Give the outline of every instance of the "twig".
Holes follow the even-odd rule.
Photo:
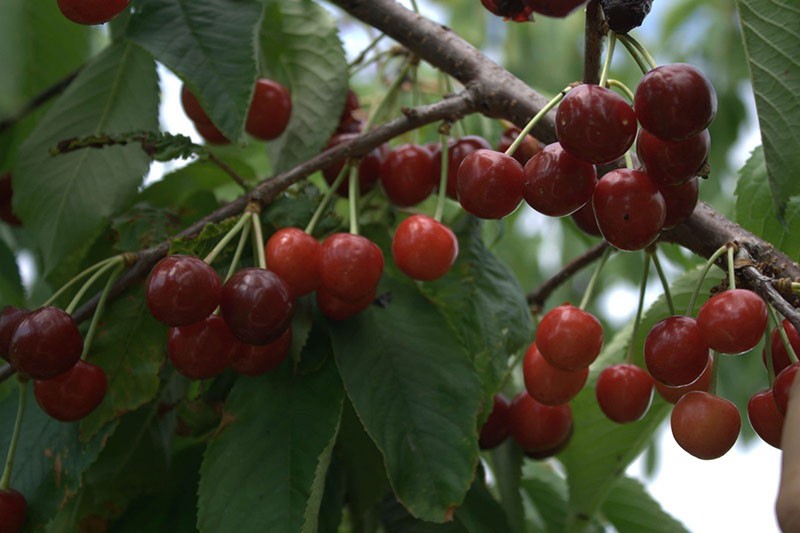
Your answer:
[[[13,126],[18,122],[53,98],[61,94],[77,76],[81,69],[77,69],[56,82],[51,86],[47,88],[33,98],[21,109],[13,115],[0,121],[0,134]]]
[[[206,158],[211,162],[216,165],[232,178],[246,193],[250,188],[245,181],[243,177],[238,174],[234,169],[211,152],[207,151],[205,154]]]

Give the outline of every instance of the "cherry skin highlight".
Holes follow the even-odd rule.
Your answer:
[[[374,293],[383,271],[384,260],[382,252],[378,246],[365,237],[348,233],[336,233],[326,238],[322,244],[320,263],[321,280],[320,289],[339,299],[351,302],[361,302]]]
[[[542,318],[536,333],[536,345],[543,358],[552,365],[563,370],[574,371],[586,368],[598,357],[603,344],[604,336],[602,326],[597,318],[591,314],[569,304],[564,304],[551,310]]]
[[[21,532],[26,520],[28,508],[27,501],[21,493],[11,488],[0,490],[0,530],[4,533],[17,533]]]
[[[534,342],[528,349],[523,360],[523,374],[526,390],[533,398],[544,405],[555,406],[567,403],[578,394],[585,384],[589,371],[588,366],[582,369],[574,371],[566,371],[552,365],[542,357]]]
[[[85,25],[93,25],[102,24],[109,21],[127,8],[130,0],[58,0],[57,3],[60,10],[65,17],[75,23]]]
[[[499,219],[513,212],[521,201],[524,181],[522,166],[513,158],[504,154],[490,150],[479,149],[467,155],[457,170],[457,189],[458,199],[464,209],[477,217],[487,219]]]
[[[177,371],[183,375],[192,379],[208,379],[219,375],[231,364],[238,345],[230,329],[223,319],[217,315],[210,315],[200,322],[186,326],[170,328],[168,335],[167,350],[170,360]]]
[[[492,411],[480,430],[479,439],[478,443],[481,450],[487,450],[495,448],[504,442],[510,436],[510,426],[509,417],[510,401],[502,394],[496,394],[493,399],[493,404]]]
[[[686,385],[695,381],[703,372],[706,368],[709,358],[708,354],[709,348],[702,336],[695,320],[685,316],[673,316],[662,320],[654,325],[645,339],[644,352],[647,369],[654,378],[664,384],[673,387]]]
[[[547,406],[538,402],[524,391],[515,396],[509,409],[509,420],[511,432],[514,439],[526,453],[535,454],[542,454],[561,447],[571,436],[573,423],[571,409],[568,404],[557,406]]]
[[[298,297],[312,292],[317,289],[320,283],[320,267],[321,245],[314,237],[295,227],[287,227],[279,230],[270,237],[265,247],[265,253],[266,261],[272,271],[280,277],[289,287],[294,297]]]
[[[621,423],[629,423],[641,419],[647,411],[652,400],[654,379],[643,369],[633,364],[619,364],[605,368],[599,375],[596,386],[596,397],[598,404],[605,415],[614,422]]]
[[[245,126],[245,131],[258,139],[267,141],[275,139],[285,131],[291,118],[292,105],[291,96],[288,89],[281,84],[273,80],[262,78],[256,81],[254,92],[248,111]]]
[[[458,254],[458,241],[454,233],[448,227],[425,215],[415,214],[402,221],[395,232],[392,243],[392,251],[395,262],[402,272],[413,279],[424,281],[436,280],[446,274],[452,266]]]
[[[698,312],[697,323],[701,334],[710,348],[722,353],[731,354],[742,353],[753,348],[763,336],[767,326],[768,314],[766,303],[755,293],[745,289],[732,289],[715,295],[703,304]]]
[[[781,439],[784,421],[784,415],[778,411],[772,389],[767,389],[755,393],[749,400],[747,409],[748,413],[748,418],[752,427],[762,440],[774,447],[780,449],[781,447]]]
[[[108,385],[107,377],[103,369],[93,364],[81,360],[65,373],[52,379],[34,382],[34,394],[39,405],[45,413],[57,420],[67,422],[79,420],[85,417],[97,408],[105,397]]]
[[[715,459],[725,454],[735,443],[741,427],[741,422],[738,410],[732,402],[705,392],[693,391],[688,393],[679,400],[673,409],[671,417],[671,429],[676,442],[686,451],[695,457],[706,460]]]
[[[595,166],[571,155],[563,149],[559,143],[554,143],[547,146],[528,161],[524,168],[524,179],[523,196],[527,203],[535,210],[545,215],[557,217],[568,215],[576,211],[591,200],[597,179]]]
[[[222,290],[222,283],[216,271],[209,265],[197,257],[176,254],[163,258],[152,269],[145,283],[145,296],[148,309],[157,320],[169,326],[181,326],[198,322],[213,312],[219,304]]]
[[[37,309],[28,314],[17,326],[10,340],[8,362],[22,375],[33,379],[44,380],[54,378],[66,372],[76,364],[80,358],[83,350],[83,340],[74,319],[60,308],[49,306]]]
[[[288,328],[296,306],[289,287],[275,272],[259,268],[245,268],[235,273],[223,286],[220,306],[221,314],[234,336],[238,339],[249,344],[262,345],[274,341]]]

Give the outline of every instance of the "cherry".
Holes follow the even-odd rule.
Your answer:
[[[772,389],[767,389],[755,393],[749,400],[747,410],[750,423],[752,427],[762,440],[774,447],[780,449],[781,447],[781,439],[784,421],[784,415],[779,412],[775,400]]]
[[[500,219],[514,211],[521,201],[524,178],[522,166],[513,158],[502,153],[491,150],[479,149],[467,155],[463,160],[457,171],[457,191],[458,199],[464,209],[475,216],[486,219]]]
[[[275,273],[269,270],[253,267],[239,270],[223,286],[220,306],[221,314],[234,336],[245,343],[261,345],[274,341],[289,327],[295,308],[295,302],[288,284]]]
[[[583,4],[587,0],[523,0],[523,2],[537,13],[547,16],[561,18],[565,17],[571,12],[579,6]]]
[[[782,370],[791,364],[791,360],[777,328],[772,330],[770,337],[770,342],[773,365],[773,370],[775,375],[779,374]],[[782,326],[796,354],[800,354],[800,335],[791,323],[787,319],[783,319]],[[762,360],[766,368],[766,350],[762,351]],[[0,336],[2,333],[2,329],[0,329]],[[2,318],[0,315],[0,325]],[[0,343],[0,351],[2,346]]]
[[[168,335],[167,349],[170,360],[177,371],[183,375],[193,379],[206,379],[214,377],[223,372],[231,363],[239,345],[225,321],[219,315],[211,315],[199,322],[186,326],[170,328]]]
[[[267,141],[277,138],[285,131],[291,117],[292,103],[290,94],[287,88],[276,81],[260,77],[256,82],[253,96],[251,100],[245,125],[245,131],[256,138]]]
[[[591,236],[601,237],[602,235],[597,223],[593,207],[591,201],[570,215],[573,221],[578,228],[585,233]]]
[[[671,430],[676,441],[685,451],[698,458],[707,460],[722,457],[734,444],[738,436],[741,426],[741,422],[738,410],[733,403],[723,398],[701,391],[692,391],[683,396],[677,403],[673,409],[671,417]]]
[[[684,140],[674,141],[663,140],[641,128],[638,135],[636,148],[638,157],[645,170],[652,180],[661,188],[683,184],[695,177],[707,159],[710,147],[710,136],[707,129]]]
[[[127,8],[130,0],[58,0],[57,3],[60,10],[65,17],[75,23],[86,25],[95,25],[104,23],[110,20]]]
[[[599,229],[606,240],[618,249],[630,251],[642,249],[655,241],[663,227],[666,215],[666,208],[664,199],[657,187],[642,170],[619,169],[608,173],[598,181],[593,194],[592,203]]]
[[[339,321],[349,318],[359,313],[368,307],[376,299],[376,289],[362,297],[361,299],[352,301],[342,299],[332,294],[323,288],[320,288],[316,293],[316,300],[321,312],[328,318],[332,320]]]
[[[176,254],[161,259],[152,269],[145,283],[145,296],[147,305],[152,315],[161,322],[169,326],[181,326],[198,322],[213,312],[219,304],[222,290],[221,281],[216,271],[201,259],[191,256]]]
[[[665,203],[665,210],[664,229],[669,229],[674,227],[688,219],[694,211],[697,204],[699,192],[698,184],[699,186],[698,178],[694,178],[678,186],[658,187]]]
[[[544,146],[540,141],[530,134],[527,134],[512,156],[523,166],[534,156],[542,150]],[[497,146],[497,151],[505,153],[521,132],[521,129],[515,126],[512,126],[503,131]]]
[[[5,306],[0,314],[0,357],[4,359],[8,359],[9,348],[12,336],[16,328],[19,324],[29,313],[26,309],[10,306]]]
[[[717,99],[715,91],[707,77],[695,67],[681,63],[662,65],[652,70],[642,77],[635,91],[634,106],[637,118],[642,127],[660,139],[678,141],[686,139],[700,133],[709,126],[715,116],[717,108]]]
[[[463,160],[467,155],[479,149],[491,149],[489,143],[482,137],[473,135],[469,135],[449,142],[448,149],[448,163],[447,178],[446,195],[453,199],[457,199],[457,171]],[[436,143],[432,151],[435,169],[440,173],[441,167],[441,144]]]
[[[291,347],[292,339],[292,330],[290,326],[274,341],[265,345],[258,346],[245,343],[238,343],[230,366],[238,373],[250,376],[258,376],[278,368],[288,355]]]
[[[684,395],[689,392],[694,390],[701,391],[708,391],[711,382],[713,365],[713,358],[708,355],[708,362],[705,368],[699,377],[689,384],[681,386],[669,386],[664,384],[657,380],[654,381],[655,388],[659,394],[668,402],[674,404]]]
[[[564,304],[549,311],[542,319],[537,329],[536,336],[536,343],[539,351],[544,359],[554,366],[563,370],[572,371],[580,370],[589,366],[598,356],[602,347],[604,338],[603,329],[599,320],[590,313],[568,304]]]
[[[398,267],[406,275],[416,280],[429,281],[440,278],[450,270],[458,254],[458,240],[450,228],[428,216],[421,214],[414,214],[401,222],[396,229],[392,243],[392,250],[394,259]]]
[[[21,375],[34,379],[44,380],[53,378],[66,372],[76,364],[82,355],[83,341],[77,325],[71,316],[59,308],[49,306],[34,310],[19,323],[13,333],[9,346],[9,362]]]
[[[648,409],[652,400],[654,380],[644,369],[632,364],[619,364],[606,367],[599,375],[596,386],[596,397],[598,404],[605,415],[614,422],[621,423],[628,423],[641,419]]]
[[[337,127],[336,133],[357,133],[361,131],[362,125],[360,120],[354,115],[360,109],[360,102],[357,94],[352,89],[348,89],[345,100],[345,103],[340,118],[339,124]]]
[[[709,348],[701,334],[696,321],[692,318],[684,316],[672,316],[657,322],[649,332],[645,340],[644,352],[647,369],[654,378],[664,384],[673,387],[686,385],[692,383],[701,375],[708,364],[709,357],[708,352]]]
[[[200,134],[208,143],[216,145],[225,145],[230,144],[230,140],[226,138],[222,132],[211,122],[195,122],[195,127]]]
[[[531,454],[543,454],[552,455],[553,449],[559,449],[571,436],[573,422],[571,407],[567,404],[556,406],[547,406],[537,401],[526,392],[522,391],[513,398],[509,411],[509,422],[512,436],[525,452]]]
[[[789,399],[790,391],[795,375],[800,367],[800,363],[794,363],[783,369],[777,376],[773,384],[773,393],[775,402],[778,410],[782,415],[786,414]]]
[[[80,359],[70,370],[52,379],[34,382],[34,394],[39,405],[45,413],[57,420],[67,422],[79,420],[85,417],[99,406],[105,397],[108,385],[108,381],[105,372],[98,366]]]
[[[479,439],[478,443],[481,450],[487,450],[495,448],[504,442],[510,434],[509,412],[510,406],[509,400],[503,394],[499,393],[494,396],[492,411],[480,430]]]
[[[610,90],[597,85],[583,84],[570,90],[559,105],[556,114],[556,132],[559,143],[570,154],[589,163],[599,164],[611,162],[622,156],[631,146],[636,136],[637,128],[636,115],[633,109],[621,96]]]
[[[363,301],[374,293],[382,274],[384,262],[382,252],[378,246],[365,237],[348,233],[335,233],[326,238],[322,244],[320,262],[321,282],[320,289],[339,299],[354,303]]]
[[[578,394],[583,387],[587,379],[589,370],[588,366],[582,369],[574,371],[566,371],[552,365],[542,357],[534,342],[528,349],[523,360],[523,374],[525,386],[528,394],[543,405],[555,406],[567,403]]]
[[[294,297],[298,297],[313,292],[320,285],[320,266],[321,244],[314,237],[295,227],[287,227],[279,230],[270,237],[265,247],[266,261],[271,271],[275,272],[289,287]]]
[[[402,207],[406,207],[418,204],[429,196],[434,189],[438,181],[439,171],[435,168],[432,154],[425,147],[414,144],[404,144],[393,149],[384,159],[380,171],[380,179],[386,195],[393,204]]]
[[[27,516],[28,506],[26,500],[23,495],[14,489],[9,488],[4,490],[0,490],[0,532],[5,533],[17,533],[21,532]]]
[[[523,195],[527,203],[535,210],[545,215],[558,217],[567,215],[574,212],[591,200],[597,179],[595,166],[571,155],[563,149],[559,143],[554,143],[547,146],[527,162],[524,168],[524,180]]]
[[[6,223],[13,226],[21,227],[21,221],[14,214],[12,210],[13,187],[12,186],[12,176],[10,172],[7,172],[0,177],[0,219]]]
[[[372,189],[379,180],[383,161],[389,152],[389,146],[384,143],[375,148],[360,159],[358,170],[358,177],[360,194],[364,194]],[[329,185],[333,184],[344,166],[344,159],[322,169],[323,176]],[[326,149],[356,138],[359,135],[352,133],[340,133],[332,136],[329,140]],[[349,186],[348,179],[345,179],[336,191],[340,196],[347,197],[349,193]]]
[[[524,22],[530,20],[532,9],[523,5],[523,0],[481,0],[482,5],[493,14],[499,16],[519,22]]]
[[[697,323],[701,334],[710,348],[723,353],[730,354],[742,353],[753,348],[763,336],[767,326],[768,314],[766,304],[756,293],[745,289],[732,289],[715,295],[704,303],[698,312]]]
[[[181,103],[185,114],[195,123],[211,123],[211,120],[205,111],[194,93],[184,84],[181,89]]]

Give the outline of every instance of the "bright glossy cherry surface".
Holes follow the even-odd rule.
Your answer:
[[[589,163],[599,164],[611,162],[625,154],[632,144],[636,136],[637,128],[636,116],[632,107],[621,97],[611,90],[596,85],[582,84],[570,90],[559,105],[556,115],[556,132],[559,143],[570,154]]]
[[[185,114],[194,122],[207,123],[211,123],[211,120],[201,105],[195,94],[184,84],[181,89],[181,103]]]
[[[784,369],[777,375],[773,384],[773,394],[778,411],[785,416],[787,410],[791,386],[800,367],[800,363],[793,363]]]
[[[525,452],[535,454],[549,451],[558,448],[569,439],[572,429],[572,414],[570,406],[566,404],[558,406],[547,406],[538,402],[524,391],[515,396],[509,410],[509,420],[512,436]]]
[[[270,237],[265,247],[266,262],[271,271],[275,272],[290,288],[295,298],[310,293],[320,285],[320,267],[321,245],[317,239],[298,228],[287,227],[279,230]]]
[[[458,253],[458,240],[450,228],[426,215],[416,214],[407,218],[399,224],[395,232],[392,243],[392,251],[395,262],[402,272],[413,279],[427,281],[438,279],[447,273],[453,265]]]
[[[559,143],[554,143],[547,146],[527,162],[524,168],[524,180],[523,196],[527,203],[535,210],[546,215],[558,217],[573,213],[591,200],[597,179],[595,166],[571,155],[563,149]]]
[[[12,186],[12,176],[10,172],[7,172],[0,177],[0,220],[12,226],[21,226],[21,221],[14,214],[12,210],[13,187]]]
[[[677,186],[660,187],[659,190],[665,202],[665,210],[664,229],[669,229],[676,226],[689,218],[696,207],[699,195],[699,179],[695,178]]]
[[[662,320],[654,325],[645,339],[644,352],[647,369],[654,378],[664,384],[675,387],[689,384],[696,380],[706,368],[709,357],[708,353],[709,348],[702,336],[696,322],[693,318],[684,316],[673,316]]]
[[[351,302],[360,302],[374,293],[383,271],[383,253],[377,245],[365,237],[348,233],[337,233],[328,237],[323,241],[320,261],[321,283],[321,288],[331,295],[343,300]]]
[[[198,322],[213,312],[219,304],[222,287],[221,281],[216,271],[209,265],[197,257],[176,254],[163,258],[152,269],[145,283],[145,292],[146,302],[151,313],[157,320],[169,326],[180,326]]]
[[[95,25],[105,23],[126,9],[131,0],[58,0],[57,3],[60,10],[65,17],[75,23],[86,25]]]
[[[291,117],[292,104],[290,92],[285,86],[273,80],[262,78],[256,81],[254,93],[249,107],[245,125],[246,132],[255,137],[262,140],[272,140],[281,135],[286,129]]]
[[[513,157],[524,166],[530,159],[544,148],[544,145],[533,136],[528,134],[517,148],[512,157]],[[521,129],[515,126],[513,126],[506,129],[500,137],[497,147],[497,151],[505,153],[521,132]]]
[[[570,215],[576,226],[582,231],[590,236],[601,237],[602,235],[597,223],[593,207],[591,201]]]
[[[269,270],[254,267],[243,269],[235,273],[223,286],[221,301],[221,314],[234,336],[240,340],[249,344],[262,345],[274,341],[289,327],[295,308],[295,302],[288,285],[275,273]]]
[[[369,293],[357,300],[344,300],[332,294],[323,288],[316,291],[316,301],[320,310],[327,318],[337,321],[341,321],[356,315],[368,307],[376,299],[376,290],[375,288]]]
[[[599,180],[593,194],[592,203],[599,229],[606,240],[620,250],[633,251],[641,249],[655,241],[663,227],[666,214],[666,204],[655,183],[641,170],[619,169],[608,173]]]
[[[17,326],[11,338],[8,361],[22,375],[35,379],[46,380],[60,375],[72,368],[80,359],[83,348],[83,341],[76,323],[71,316],[59,308],[49,306],[37,309],[28,314]]]
[[[533,9],[537,13],[547,16],[561,18],[565,17],[579,6],[586,2],[586,0],[522,0],[525,4]]]
[[[291,347],[292,339],[292,330],[290,326],[274,341],[265,345],[258,346],[245,343],[238,343],[231,364],[232,369],[241,374],[251,376],[258,376],[278,368],[288,355]]]
[[[469,135],[449,142],[448,149],[448,163],[446,195],[453,199],[457,199],[457,172],[460,165],[463,160],[468,154],[480,149],[491,149],[491,147],[485,139],[479,136]],[[441,145],[437,144],[433,152],[434,167],[439,174],[441,171]]]
[[[773,363],[773,368],[775,375],[791,364],[791,360],[782,340],[779,330],[776,328],[772,330],[770,337],[770,344]],[[800,335],[791,323],[787,319],[782,319],[782,326],[796,355],[800,355]],[[762,350],[762,359],[766,369],[766,352]]]
[[[5,533],[20,533],[26,520],[28,508],[27,502],[23,495],[14,489],[9,488],[5,490],[0,490],[0,532]]]
[[[491,150],[479,149],[467,155],[457,170],[457,185],[458,199],[464,209],[475,216],[486,219],[500,219],[514,211],[521,201],[524,180],[522,166],[513,158],[502,153]]]
[[[685,394],[694,390],[701,391],[708,391],[711,382],[713,365],[713,359],[709,354],[707,365],[699,377],[689,384],[681,386],[669,386],[664,384],[657,380],[653,381],[656,390],[663,399],[670,403],[675,404]]]
[[[659,66],[642,77],[636,89],[634,104],[637,118],[642,127],[657,137],[667,140],[682,140],[698,134],[708,127],[716,114],[717,106],[717,99],[715,91],[707,77],[698,69],[688,64],[677,63]]]
[[[238,345],[230,329],[223,319],[217,315],[210,315],[200,322],[186,326],[170,328],[168,335],[167,349],[170,360],[177,371],[185,376],[194,379],[207,379],[217,376],[231,364]]]
[[[772,389],[767,389],[755,393],[748,402],[747,410],[750,423],[752,427],[762,440],[774,447],[780,449],[781,447],[781,439],[784,421],[784,415],[779,412],[774,397]]]
[[[588,367],[597,357],[602,347],[604,338],[602,326],[598,319],[590,313],[568,304],[564,304],[549,311],[542,319],[536,331],[536,344],[541,355],[552,365],[563,370],[574,371]]]
[[[710,136],[707,129],[693,136],[681,141],[671,141],[663,140],[641,128],[637,138],[636,150],[640,161],[648,175],[661,187],[681,185],[695,177],[707,159],[710,147]]]
[[[438,183],[439,169],[435,168],[432,154],[425,147],[414,144],[406,144],[394,148],[385,158],[381,166],[380,177],[383,188],[387,196],[393,204],[402,207],[415,205],[428,197]]]
[[[358,177],[360,194],[364,194],[372,189],[380,178],[381,168],[383,161],[390,150],[388,145],[384,143],[371,151],[361,158],[358,169]],[[333,184],[344,166],[344,161],[342,160],[326,167],[322,169],[323,175],[326,181],[329,185]],[[331,137],[326,148],[330,148],[346,141],[356,138],[358,134],[350,133],[340,133]],[[347,197],[349,193],[349,183],[346,177],[336,191],[340,196]]]
[[[481,428],[478,441],[480,449],[485,450],[493,449],[501,444],[507,439],[510,434],[509,412],[510,406],[509,400],[502,394],[498,394],[494,396],[492,410],[489,416]]]
[[[741,427],[741,422],[738,410],[733,403],[723,398],[705,392],[693,391],[683,396],[677,403],[673,409],[671,417],[671,430],[676,441],[685,451],[698,458],[708,460],[720,457],[726,453],[735,443]]]
[[[25,309],[13,306],[5,306],[0,313],[0,358],[7,359],[12,335],[19,324],[30,312]]]
[[[550,364],[542,357],[534,342],[528,349],[523,360],[523,374],[525,386],[528,393],[539,402],[545,405],[555,406],[567,403],[578,394],[583,387],[587,379],[589,371],[588,367],[574,371],[565,371]]]
[[[701,334],[711,349],[728,354],[737,354],[752,349],[762,338],[766,329],[768,317],[767,307],[763,300],[754,292],[746,289],[732,289],[715,295],[704,303],[698,312],[697,323]]]
[[[34,394],[39,405],[45,413],[57,420],[67,422],[79,420],[85,417],[97,408],[104,399],[108,385],[107,376],[101,367],[81,360],[65,373],[52,379],[34,382]]]
[[[621,423],[628,423],[638,420],[644,416],[652,401],[654,380],[644,369],[632,364],[619,364],[610,366],[601,371],[597,381],[595,391],[598,404],[605,415],[614,422]]]
[[[481,0],[482,5],[493,14],[513,20],[517,22],[522,22],[530,20],[530,16],[532,12],[532,8],[524,6],[522,0]]]

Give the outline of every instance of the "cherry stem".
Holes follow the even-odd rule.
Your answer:
[[[381,33],[378,37],[374,38],[359,54],[348,66],[348,70],[352,69],[356,66],[360,64],[366,57],[369,52],[376,47],[379,43],[387,34]]]
[[[262,235],[261,221],[258,213],[252,210],[250,213],[252,223],[253,235],[253,241],[255,254],[258,260],[258,266],[263,269],[267,269],[265,254],[263,234]]]
[[[101,293],[84,340],[81,359],[85,359],[90,349],[94,339],[99,321],[103,313],[112,287],[124,268],[123,263],[117,265],[113,272],[109,276]]]
[[[238,174],[232,167],[223,161],[210,151],[204,150],[203,152],[205,157],[211,162],[220,168],[224,172],[238,185],[247,193],[250,189],[243,177]]]
[[[211,264],[219,254],[242,229],[249,220],[250,218],[250,212],[246,210],[244,212],[234,226],[230,229],[207,255],[204,259],[204,263]]]
[[[768,378],[768,382],[771,389],[773,386],[775,377],[774,364],[772,356],[770,328],[766,328],[764,335],[764,343],[765,361]],[[776,322],[777,317],[775,316],[774,309],[768,304],[770,322],[772,323],[775,328],[782,328],[782,324],[780,322]]]
[[[708,392],[713,395],[716,395],[717,384],[719,371],[719,367],[722,358],[720,358],[718,352],[714,350],[711,350],[712,370]]]
[[[356,166],[354,166],[350,169],[349,178],[349,207],[350,229],[350,234],[359,235],[358,216],[357,204],[358,202],[358,170]]]
[[[620,90],[628,98],[631,103],[633,103],[635,99],[635,95],[628,86],[624,83],[618,80],[614,79],[607,79],[607,86],[615,88]]]
[[[632,168],[633,166],[633,162],[631,152],[629,149],[625,154],[624,156],[626,168]]]
[[[124,261],[123,256],[119,255],[111,258],[88,279],[75,295],[65,310],[66,314],[71,314],[77,307],[81,300],[94,283],[96,281],[111,269],[118,265],[124,265]]]
[[[89,267],[75,276],[65,284],[42,304],[42,307],[50,305],[54,302],[67,290],[76,283],[93,272],[105,266],[110,262],[114,260],[117,255],[103,260]]]
[[[673,316],[676,314],[674,305],[669,287],[669,284],[664,273],[659,257],[655,249],[648,253],[652,260],[659,278],[661,282],[668,307],[671,315]]]
[[[730,245],[726,244],[722,246],[711,255],[705,264],[690,299],[685,316],[691,316],[698,296],[704,280],[712,265],[726,252]]]
[[[579,307],[581,310],[585,310],[594,292],[595,287],[600,274],[611,252],[611,247],[607,247],[604,251],[594,271],[581,300]]]
[[[434,218],[437,222],[441,222],[444,210],[448,178],[449,154],[449,138],[450,124],[445,121],[439,129],[441,149],[441,161],[440,180],[436,208]]]
[[[411,0],[412,7],[415,13],[419,14],[419,9],[416,0]]]
[[[775,322],[780,336],[783,344],[792,363],[798,363],[798,357],[790,341],[786,332],[777,316],[776,311],[771,307],[773,306],[768,306],[773,322]]]
[[[643,44],[630,34],[617,34],[622,41],[626,40],[630,42],[645,61],[649,65],[650,69],[656,68],[657,64],[655,60]]]
[[[446,90],[448,94],[454,94],[454,91],[451,77],[446,73],[439,71],[445,80],[445,84]],[[467,135],[467,131],[463,121],[459,119],[456,122],[457,127],[460,129],[462,137]]]
[[[734,253],[734,247],[732,246],[728,248],[727,253],[728,276],[729,288],[731,290],[736,288],[735,276]]]
[[[602,69],[599,82],[599,86],[603,87],[607,86],[608,77],[609,73],[616,42],[616,34],[612,32],[610,35],[608,42],[608,47],[604,63]]]
[[[560,102],[571,88],[570,86],[567,86],[549,101],[526,125],[520,132],[514,141],[505,152],[505,155],[512,156],[520,145],[521,145],[525,138],[532,130],[537,123],[552,109]]]
[[[327,207],[334,193],[340,187],[348,173],[349,170],[352,163],[349,158],[345,163],[334,181],[328,188],[316,209],[311,219],[305,229],[305,233],[312,235],[323,213]]]
[[[21,428],[24,417],[25,409],[27,398],[27,387],[28,381],[20,379],[19,382],[19,397],[17,414],[15,424],[10,443],[2,477],[0,480],[0,491],[6,491],[9,489],[14,460],[17,446],[21,432]]]
[[[645,259],[643,272],[640,284],[639,297],[636,315],[634,322],[633,329],[630,342],[628,346],[625,359],[625,363],[629,364],[633,362],[633,349],[638,332],[640,328],[641,319],[643,311],[646,292],[646,288],[649,276],[650,261],[651,257],[650,254],[644,254]]]
[[[637,48],[627,39],[625,35],[619,33],[618,37],[619,41],[625,46],[630,56],[632,57],[639,67],[643,74],[647,74],[651,70],[648,65],[647,61],[643,58]]]
[[[242,229],[238,243],[227,272],[225,279],[226,282],[236,272],[245,246],[249,236],[251,225],[246,223]]]
[[[410,72],[412,80],[412,105],[415,107],[419,107],[421,100],[421,96],[419,84],[418,79],[418,63],[414,63],[414,64]],[[420,144],[420,129],[418,128],[413,131],[415,145],[416,144]],[[415,9],[415,11],[419,11]]]
[[[379,103],[370,114],[364,126],[363,131],[367,132],[370,128],[380,116],[394,95],[401,86],[415,61],[407,59],[404,63],[401,69],[383,97]]]

